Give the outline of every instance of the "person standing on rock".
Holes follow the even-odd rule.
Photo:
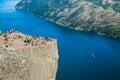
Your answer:
[[[34,40],[32,38],[31,41],[30,41],[32,46],[34,46]]]
[[[8,35],[7,34],[6,32],[4,35],[4,36],[6,39]]]
[[[8,34],[6,33],[4,34],[5,40],[5,42],[6,40],[8,44]]]

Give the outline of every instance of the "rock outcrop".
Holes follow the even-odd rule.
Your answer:
[[[39,37],[34,37],[27,35],[25,35],[21,33],[14,31],[16,32],[9,33],[8,31],[7,36],[7,42],[6,39],[5,33],[0,36],[0,47],[1,45],[0,52],[0,80],[55,80],[56,76],[56,74],[58,66],[58,56],[57,41],[54,39],[40,37],[39,41],[38,38]],[[29,37],[39,42],[38,43],[38,44],[33,45],[29,43],[26,43],[24,39],[26,39],[26,37],[29,38]],[[23,37],[20,37],[21,36]]]
[[[118,0],[44,0],[46,1],[40,0],[20,0],[22,1],[15,6],[17,7],[15,8],[24,10],[29,11],[41,17],[60,25],[71,28],[78,30],[89,31],[97,33],[103,35],[107,35],[105,36],[116,38],[120,38],[120,1]]]

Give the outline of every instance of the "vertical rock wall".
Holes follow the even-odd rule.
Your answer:
[[[55,40],[53,41],[49,44],[50,45],[40,47],[32,46],[16,47],[18,48],[13,49],[9,50],[11,49],[6,50],[4,50],[8,52],[1,51],[3,52],[0,52],[0,80],[55,80],[57,70],[58,66],[58,58],[57,41]],[[7,54],[10,52],[12,54]]]
[[[49,45],[41,47],[34,47],[30,46],[32,47],[26,47],[28,46],[24,47],[18,48],[14,51],[20,55],[25,57],[29,59],[31,63],[31,80],[55,80],[57,70],[58,66],[58,54],[57,45],[56,41],[54,41]]]

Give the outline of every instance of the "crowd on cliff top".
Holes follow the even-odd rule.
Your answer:
[[[8,32],[2,33],[2,31],[0,31],[0,45],[2,45],[2,47],[8,47],[13,46],[17,44],[20,44],[17,46],[21,45],[26,46],[40,46],[44,44],[44,46],[48,44],[47,42],[49,42],[53,40],[51,38],[47,38],[38,36],[35,36],[25,35],[19,32],[12,29],[10,30],[6,31]]]

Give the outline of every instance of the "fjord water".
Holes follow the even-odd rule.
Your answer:
[[[71,29],[65,28],[63,27],[50,22],[42,19],[35,16],[30,13],[23,11],[17,10],[16,11],[14,7],[15,5],[19,0],[0,0],[0,30],[5,31],[6,31],[9,29],[13,29],[17,30],[26,34],[37,35],[55,38],[58,40],[59,60],[59,66],[56,80],[120,80],[120,40],[116,40],[114,39],[108,38],[91,33],[87,32],[76,31]]]

